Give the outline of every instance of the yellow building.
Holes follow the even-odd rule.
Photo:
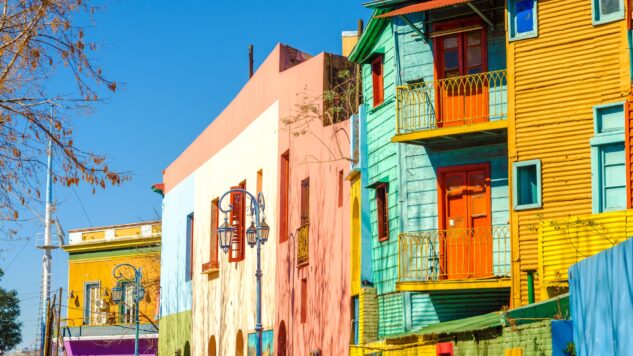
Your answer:
[[[628,1],[574,0],[562,1],[544,0],[530,2],[534,5],[526,9],[525,2],[509,1],[506,24],[508,28],[507,47],[509,98],[508,143],[512,209],[511,216],[512,238],[512,305],[516,307],[567,292],[567,269],[572,264],[611,246],[631,235],[627,223],[627,173],[625,151],[625,102],[630,89],[630,65],[626,18]]]
[[[133,299],[134,289],[134,271],[128,267],[119,268],[120,278],[115,278],[113,271],[116,266],[122,264],[129,264],[141,271],[144,296],[139,305],[140,332],[141,336],[140,349],[145,354],[155,354],[157,345],[158,331],[157,323],[159,298],[161,225],[160,220],[104,227],[70,230],[69,235],[69,242],[62,248],[69,253],[67,314],[66,325],[63,331],[64,341],[68,355],[93,354],[98,355],[100,350],[107,346],[109,354],[133,354],[135,329],[134,318],[136,311]],[[119,304],[114,303],[111,290],[115,287],[122,288],[123,301]]]

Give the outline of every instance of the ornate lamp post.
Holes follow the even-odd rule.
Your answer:
[[[230,203],[227,209],[222,208],[222,202],[225,197],[232,193],[241,194],[245,201],[248,196],[251,202],[250,207],[251,218],[253,219],[250,226],[246,231],[246,236],[247,242],[251,248],[257,246],[257,267],[256,271],[257,293],[257,300],[256,323],[255,329],[258,338],[256,350],[256,356],[262,356],[262,333],[263,329],[261,317],[261,278],[263,274],[261,268],[261,245],[267,241],[270,229],[264,218],[265,204],[263,193],[258,193],[257,198],[246,190],[239,188],[228,190],[223,194],[219,200],[218,207],[225,215],[224,223],[218,228],[219,244],[224,253],[228,253],[236,230],[228,220],[228,216],[234,207]]]
[[[133,297],[135,308],[134,318],[135,326],[135,348],[134,355],[139,356],[139,303],[143,298],[145,294],[145,291],[141,283],[142,277],[141,268],[137,268],[132,265],[127,263],[123,263],[116,266],[113,270],[113,275],[116,280],[119,280],[123,278],[123,273],[118,269],[123,268],[130,268],[134,273],[134,290]],[[112,299],[116,305],[117,304],[125,303],[124,288],[122,287],[114,287],[112,290]]]

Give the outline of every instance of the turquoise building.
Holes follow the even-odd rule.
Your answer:
[[[375,12],[349,59],[362,65],[363,98],[367,113],[361,122],[367,133],[367,183],[364,187],[369,198],[369,224],[371,228],[372,280],[377,292],[379,338],[385,338],[432,324],[486,313],[510,305],[510,248],[507,125],[508,101],[503,0],[481,2],[427,2],[404,6],[407,1],[374,1],[367,4]]]

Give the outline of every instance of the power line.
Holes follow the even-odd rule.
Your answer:
[[[91,220],[87,213],[87,212],[79,196],[76,191],[75,187],[72,187],[72,189],[75,195],[84,214],[90,225],[90,226],[94,226],[94,225]]]
[[[7,272],[12,265],[17,259],[23,251],[24,249],[30,241],[28,238],[18,252],[9,263],[5,269],[5,272]]]

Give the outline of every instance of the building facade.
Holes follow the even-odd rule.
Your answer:
[[[159,221],[146,222],[105,227],[69,230],[69,242],[62,248],[69,253],[68,276],[68,303],[66,325],[62,331],[65,350],[68,355],[134,355],[136,309],[133,301],[134,287],[134,272],[129,268],[123,267],[116,270],[122,274],[120,279],[115,278],[114,271],[115,267],[125,263],[141,269],[143,286],[145,294],[139,305],[140,334],[139,351],[141,355],[156,355],[158,343],[158,308],[159,302],[161,225]],[[112,297],[112,291],[114,287],[122,288],[122,303],[116,304]]]

